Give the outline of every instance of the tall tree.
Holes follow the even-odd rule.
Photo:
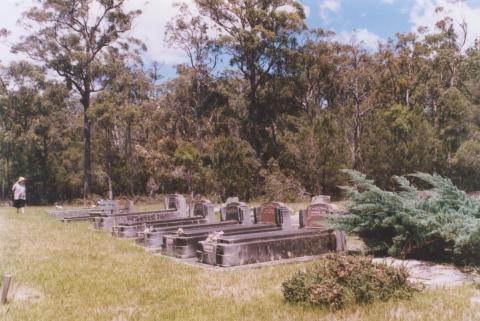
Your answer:
[[[265,137],[263,120],[264,119],[258,99],[259,88],[267,81],[269,75],[278,63],[284,49],[295,44],[295,34],[306,28],[303,22],[305,18],[303,7],[297,0],[195,0],[200,12],[212,20],[219,28],[221,32],[218,40],[231,56],[231,64],[237,66],[249,84],[248,97],[248,137],[258,154],[261,149],[261,137]]]
[[[83,107],[84,163],[84,196],[88,197],[91,192],[92,179],[91,148],[91,122],[87,112],[91,104],[92,95],[103,90],[108,80],[108,60],[110,55],[123,51],[131,51],[132,55],[138,58],[139,50],[144,49],[139,40],[124,35],[131,29],[134,18],[139,15],[140,11],[126,11],[124,7],[125,0],[41,0],[39,6],[35,6],[26,12],[25,16],[32,25],[27,25],[28,35],[13,47],[13,51],[26,53],[30,58],[42,64],[65,79],[68,86],[75,88],[80,96],[80,101]]]

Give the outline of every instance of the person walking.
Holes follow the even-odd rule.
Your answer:
[[[22,213],[24,213],[24,208],[26,204],[26,178],[22,177],[19,177],[17,181],[13,186],[12,189],[14,201],[13,206],[17,209],[17,213],[19,213],[20,208]]]

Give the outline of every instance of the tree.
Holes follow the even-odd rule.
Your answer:
[[[268,76],[279,62],[285,48],[292,47],[296,44],[295,34],[301,31],[305,28],[303,21],[306,17],[302,6],[297,0],[262,0],[258,1],[248,0],[194,0],[201,13],[212,20],[222,32],[217,39],[218,43],[231,55],[230,63],[237,66],[249,85],[247,97],[248,103],[248,138],[258,154],[261,149],[261,138],[266,136],[264,130],[264,122],[265,116],[261,111],[261,106],[258,101],[258,92],[260,88],[267,81]]]
[[[80,158],[73,148],[72,138],[78,128],[75,115],[67,108],[69,102],[67,89],[65,85],[56,81],[46,81],[44,69],[24,61],[12,63],[4,69],[2,79],[5,89],[0,98],[0,161],[3,165],[1,176],[3,180],[10,184],[15,176],[25,176],[30,180],[28,197],[29,202],[41,203],[48,202],[64,197],[68,194],[71,186],[75,186],[77,181],[76,173],[79,169],[75,163]],[[66,178],[63,172],[70,172]],[[78,197],[78,193],[68,195]]]
[[[30,58],[63,77],[68,87],[73,87],[80,96],[80,101],[83,107],[84,165],[84,197],[89,197],[92,183],[91,140],[91,122],[87,112],[91,104],[92,95],[103,90],[108,82],[108,62],[109,56],[122,52],[129,52],[132,57],[138,59],[139,49],[144,49],[137,39],[125,37],[125,33],[131,29],[134,18],[139,15],[140,11],[134,11],[126,12],[124,8],[125,0],[41,0],[41,6],[34,6],[24,14],[33,25],[27,25],[27,30],[30,34],[13,47],[13,52],[22,52],[27,54]]]
[[[212,168],[219,183],[220,193],[224,198],[232,196],[238,196],[248,201],[251,197],[255,188],[255,183],[259,174],[260,163],[256,157],[253,149],[246,141],[237,139],[220,136],[214,140],[213,144],[212,163]]]

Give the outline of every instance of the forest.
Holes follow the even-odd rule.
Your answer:
[[[307,28],[304,7],[295,0],[195,0],[195,11],[183,4],[176,5],[178,13],[167,25],[162,41],[183,51],[189,62],[176,66],[176,76],[166,79],[162,77],[160,63],[143,61],[142,54],[148,46],[128,34],[142,10],[128,11],[123,0],[43,0],[24,14],[25,36],[11,48],[20,57],[28,57],[0,67],[0,178],[3,198],[9,198],[11,186],[18,176],[28,177],[28,202],[38,204],[100,195],[105,197],[111,189],[114,197],[180,192],[205,195],[215,200],[238,195],[243,201],[264,198],[291,201],[315,194],[339,195],[348,178],[341,170],[351,169],[365,173],[384,189],[396,187],[391,177],[418,172],[433,173],[448,177],[459,187],[469,192],[480,189],[480,43],[467,45],[468,24],[448,17],[439,20],[434,29],[422,28],[413,33],[398,34],[371,51],[361,42],[342,43],[328,30]]]

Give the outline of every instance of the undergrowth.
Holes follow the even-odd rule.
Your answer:
[[[421,286],[408,281],[408,273],[404,267],[396,268],[386,264],[374,264],[371,257],[357,256],[350,256],[338,254],[329,254],[324,260],[306,271],[300,271],[282,284],[282,288],[285,299],[289,302],[307,304],[332,309],[340,309],[350,305],[359,304],[368,304],[378,301],[387,301],[393,298],[410,298],[415,293],[421,291]]]

